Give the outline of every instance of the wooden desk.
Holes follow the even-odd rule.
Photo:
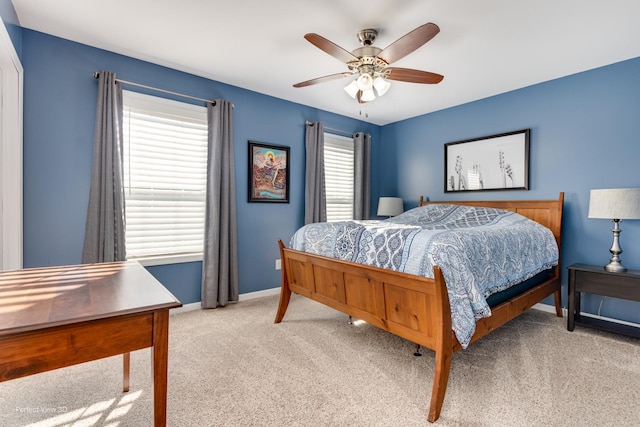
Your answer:
[[[153,347],[154,426],[166,426],[169,309],[182,306],[179,301],[137,262],[122,262],[29,269],[0,272],[0,382],[149,347]],[[125,382],[128,376],[125,370]]]

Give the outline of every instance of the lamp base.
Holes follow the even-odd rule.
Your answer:
[[[624,272],[628,269],[622,265],[620,261],[619,255],[623,252],[619,242],[619,236],[621,232],[619,225],[621,221],[620,219],[613,219],[612,222],[614,223],[613,236],[613,242],[610,251],[612,255],[609,264],[605,265],[604,268],[606,271],[615,272]]]
[[[603,267],[605,270],[611,272],[626,272],[627,268],[622,265],[619,261],[613,261]]]

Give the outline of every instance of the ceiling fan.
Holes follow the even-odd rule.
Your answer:
[[[378,33],[376,29],[365,29],[356,34],[362,46],[350,52],[321,36],[314,33],[305,34],[304,38],[317,47],[332,56],[347,64],[349,71],[323,76],[292,85],[297,88],[304,87],[336,79],[357,75],[359,76],[350,82],[344,89],[349,95],[360,103],[365,103],[375,99],[376,95],[381,96],[390,88],[389,80],[426,84],[437,84],[443,79],[442,75],[421,70],[393,67],[389,67],[390,64],[404,57],[420,47],[437,35],[440,30],[436,24],[428,23],[416,28],[383,49],[373,45]]]

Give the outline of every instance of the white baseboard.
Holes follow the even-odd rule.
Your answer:
[[[553,306],[545,304],[538,303],[531,307],[531,308],[542,311],[555,314],[555,306]],[[567,310],[563,307],[563,316],[567,317],[566,316]]]
[[[597,319],[628,326],[638,328],[640,329],[640,324],[621,320],[593,314],[590,313],[580,312],[581,316]],[[538,303],[531,308],[555,314],[555,307],[550,305]],[[568,312],[567,308],[563,308],[562,310],[564,318],[568,316]]]
[[[276,295],[280,293],[281,287],[279,286],[274,288],[258,291],[242,294],[239,295],[239,299],[240,301],[244,300],[248,300],[262,297]]]
[[[280,293],[280,286],[274,288],[258,291],[241,294],[239,296],[239,301],[243,301],[262,297],[276,295]],[[170,314],[174,314],[191,311],[197,310],[201,309],[201,303],[199,300],[198,302],[186,304],[181,307],[175,308],[170,310]]]
[[[181,313],[198,310],[201,308],[201,302],[197,302],[193,303],[185,304],[181,307],[170,309],[170,314],[176,314]]]

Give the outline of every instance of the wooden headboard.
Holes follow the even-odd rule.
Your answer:
[[[491,201],[425,201],[421,195],[418,206],[438,203],[497,208],[512,211],[531,219],[543,225],[551,230],[555,237],[559,247],[561,242],[561,233],[564,193],[560,192],[557,200],[513,200]]]

